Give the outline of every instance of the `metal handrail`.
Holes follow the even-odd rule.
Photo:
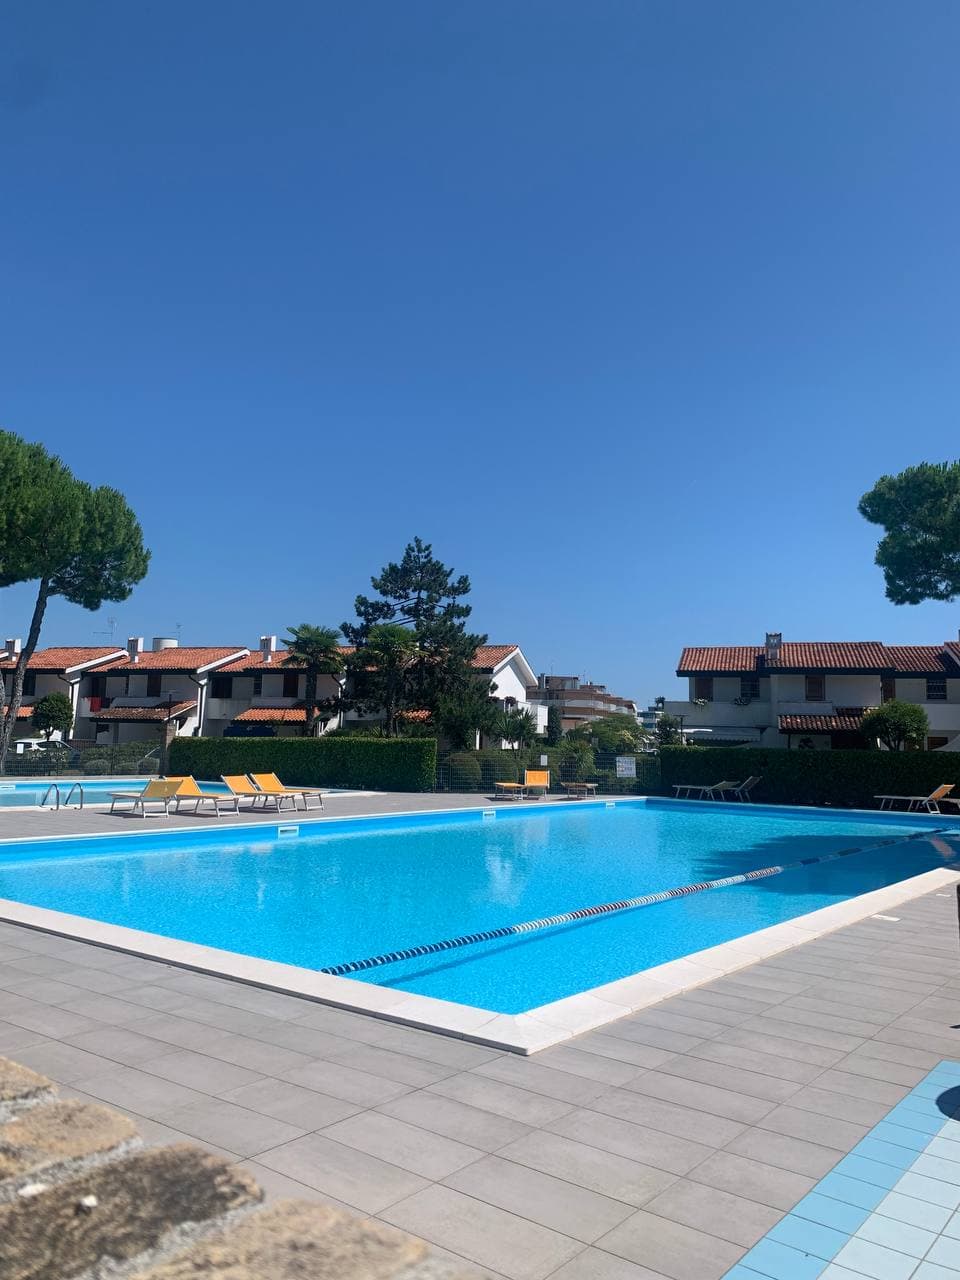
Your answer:
[[[84,793],[83,784],[79,781],[73,783],[70,788],[64,801],[64,806],[69,806],[75,792],[79,791],[79,808],[82,810],[84,806]]]
[[[56,783],[51,783],[48,786],[40,802],[40,807],[44,807],[52,792],[56,792],[56,803],[55,810],[58,811],[61,805],[61,797],[59,785]]]

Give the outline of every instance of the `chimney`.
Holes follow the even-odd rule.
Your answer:
[[[262,660],[264,664],[269,664],[272,660],[273,655],[276,651],[277,645],[277,639],[276,635],[265,635],[260,637],[260,648],[262,656]]]
[[[9,658],[21,653],[22,643],[21,638],[7,638],[4,642],[4,650]]]
[[[129,658],[132,663],[137,663],[139,660],[139,656],[143,651],[144,641],[144,637],[129,637],[127,643],[127,650]]]
[[[765,639],[765,659],[767,664],[776,664],[779,660],[782,641],[782,633],[773,633],[767,632]]]

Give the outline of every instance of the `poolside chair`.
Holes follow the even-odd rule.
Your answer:
[[[584,799],[589,795],[595,795],[599,786],[596,782],[580,781],[575,781],[565,782],[561,784],[564,789],[567,793],[569,799]]]
[[[139,811],[142,818],[147,817],[146,808],[147,804],[157,804],[165,815],[169,814],[169,807],[179,789],[180,779],[157,779],[149,781],[142,790],[137,792],[111,792],[110,814],[115,814],[118,802],[130,802],[129,812],[134,815]]]
[[[221,817],[221,805],[239,814],[239,799],[233,795],[216,792],[204,792],[192,776],[167,779],[178,784],[174,796],[174,812],[179,813],[182,805],[193,803],[193,814],[199,814],[201,805],[206,804],[212,805],[217,818]]]
[[[230,795],[236,796],[238,800],[251,800],[250,809],[267,808],[268,802],[272,802],[272,806],[279,812],[282,806],[282,801],[289,800],[296,809],[296,795],[269,795],[256,787],[246,775],[222,775],[221,780],[227,787]]]
[[[322,788],[308,787],[289,787],[284,785],[275,773],[254,773],[249,775],[252,782],[263,795],[273,797],[290,796],[294,798],[294,807],[296,807],[296,797],[302,797],[304,810],[308,809],[308,797],[315,797],[319,802],[319,809],[324,809]]]
[[[746,784],[733,780],[723,780],[713,785],[699,784],[674,784],[675,798],[710,800],[724,799],[726,793],[735,793]]]
[[[895,802],[905,803],[908,811],[925,811],[929,813],[940,813],[939,803],[944,802],[951,804],[958,804],[956,800],[950,799],[950,793],[954,790],[955,784],[942,784],[927,796],[881,795],[875,795],[873,799],[880,800],[880,809],[890,809],[895,807]]]
[[[520,801],[523,797],[524,787],[522,783],[513,781],[495,781],[495,796],[499,796],[503,798],[512,798]]]
[[[742,785],[734,789],[731,793],[734,800],[746,803],[752,802],[751,792],[761,780],[760,776],[752,775],[746,779]]]
[[[534,792],[541,796],[546,796],[550,786],[550,770],[534,770],[526,769],[524,780],[524,794]]]

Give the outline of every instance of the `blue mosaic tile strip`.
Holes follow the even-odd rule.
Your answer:
[[[722,1280],[960,1280],[960,1103],[960,1062],[942,1061],[778,1223],[725,1276]]]

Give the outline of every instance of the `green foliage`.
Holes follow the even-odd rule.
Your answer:
[[[491,723],[491,734],[510,744],[514,757],[517,781],[522,781],[522,755],[525,749],[530,746],[537,736],[537,720],[531,712],[518,709],[497,712]]]
[[[896,699],[891,699],[882,705],[869,711],[862,717],[861,732],[868,739],[878,739],[888,751],[901,751],[909,747],[923,748],[929,728],[928,717],[923,707]]]
[[[280,665],[303,669],[305,673],[305,687],[304,706],[306,710],[304,736],[313,737],[319,724],[324,727],[340,711],[341,695],[322,699],[318,697],[318,683],[321,676],[340,677],[345,668],[345,658],[339,646],[340,634],[337,629],[305,624],[290,628],[290,634],[283,642],[288,651]]]
[[[37,646],[48,601],[55,595],[89,610],[96,610],[106,601],[123,601],[146,573],[150,554],[144,547],[140,525],[121,494],[108,487],[95,488],[74,478],[62,462],[38,445],[28,444],[10,433],[0,432],[0,587],[35,580],[39,586],[26,640],[15,667],[13,686],[0,734],[0,773],[4,769],[22,693],[28,663]]]
[[[882,476],[870,491],[861,498],[858,509],[868,521],[882,526],[885,531],[878,545],[875,560],[884,572],[887,597],[897,604],[916,604],[928,599],[951,600],[960,594],[960,466],[959,462],[937,464],[924,463],[892,476]]]
[[[546,738],[549,746],[558,746],[563,737],[562,712],[560,705],[553,703],[548,706]]]
[[[343,624],[342,630],[349,642],[361,648],[367,645],[373,628],[385,624],[395,624],[410,630],[416,637],[416,660],[411,664],[412,704],[434,712],[441,697],[465,689],[475,677],[471,662],[477,647],[485,642],[486,636],[467,633],[464,626],[472,608],[463,601],[470,591],[470,580],[465,574],[454,578],[453,571],[433,556],[431,545],[416,537],[405,549],[400,563],[390,563],[370,581],[378,597],[357,596],[355,602],[358,622]]]
[[[458,751],[450,754],[444,762],[449,780],[449,790],[473,791],[482,789],[483,775],[478,751]],[[497,753],[498,756],[504,753]]]
[[[102,758],[95,758],[91,759],[84,757],[81,761],[81,769],[83,773],[88,776],[104,776],[115,772],[108,759]]]
[[[953,782],[960,793],[960,752],[900,752],[857,750],[795,750],[750,748],[696,747],[666,747],[660,751],[661,791],[669,796],[675,783],[713,783],[722,779],[743,780],[752,774],[762,777],[753,797],[763,803],[801,805],[826,805],[836,807],[877,808],[876,795],[929,795],[939,784]]]
[[[635,717],[625,713],[611,713],[582,727],[590,738],[596,739],[597,747],[600,751],[627,753],[634,751],[644,742],[645,735]]]
[[[177,737],[171,745],[169,771],[173,775],[190,774],[203,780],[215,780],[225,774],[274,771],[288,785],[320,785],[392,791],[432,791],[436,773],[436,743],[435,739],[370,738],[357,735],[325,736],[318,738],[211,738]]]
[[[441,696],[436,709],[436,722],[453,749],[460,750],[469,750],[475,747],[477,733],[490,732],[497,713],[496,705],[490,695],[490,683],[477,680],[458,692]]]
[[[395,736],[398,731],[398,719],[403,710],[418,710],[415,670],[420,655],[416,634],[396,622],[373,625],[367,634],[365,643],[352,654],[349,663],[353,676],[352,704],[365,713],[381,711],[384,717],[384,730],[387,736]]]
[[[37,731],[44,734],[48,741],[54,732],[59,731],[64,735],[68,735],[73,725],[73,709],[69,698],[66,694],[55,692],[46,695],[35,703],[32,710],[31,723]]]
[[[660,748],[681,744],[680,720],[676,717],[662,713],[657,720],[655,730],[655,737],[657,744]]]

